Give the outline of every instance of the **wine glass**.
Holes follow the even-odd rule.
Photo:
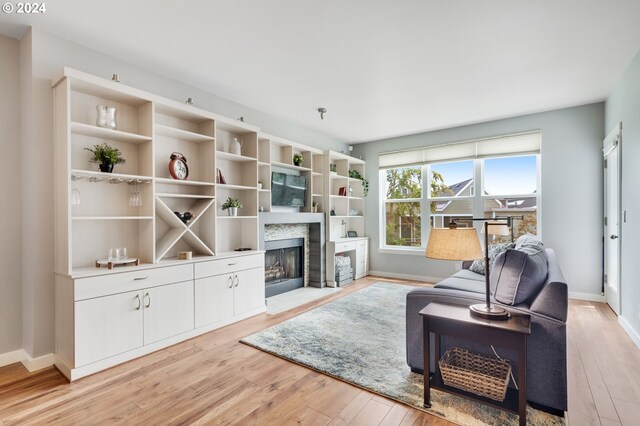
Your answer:
[[[78,178],[72,176],[72,183],[73,181],[71,195],[72,201],[72,205],[76,206],[81,204],[80,203],[80,193],[77,187],[77,182]]]
[[[127,255],[127,248],[125,247],[123,247],[118,249],[119,251],[119,260],[125,260],[128,258]]]
[[[109,251],[108,261],[118,260],[120,257],[120,249],[118,248],[111,248]]]

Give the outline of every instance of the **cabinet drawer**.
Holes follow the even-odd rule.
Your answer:
[[[356,241],[356,245],[357,249],[361,249],[366,250],[368,244],[368,240],[358,240],[360,241]]]
[[[261,252],[257,254],[235,257],[231,257],[204,262],[196,263],[195,266],[195,279],[224,274],[241,270],[264,267],[264,256]]]
[[[73,297],[75,301],[98,297],[162,285],[185,281],[193,279],[193,264],[185,264],[185,265],[145,269],[133,272],[115,273],[94,277],[77,279],[74,283],[75,292]]]
[[[335,253],[340,253],[342,252],[355,250],[356,248],[355,242],[342,242],[338,243],[335,243]]]

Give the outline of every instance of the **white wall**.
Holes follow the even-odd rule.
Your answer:
[[[59,77],[64,65],[109,79],[113,73],[119,73],[123,84],[183,102],[188,97],[193,97],[198,107],[234,118],[245,115],[247,123],[260,127],[263,131],[308,145],[323,149],[346,150],[346,145],[340,141],[232,102],[188,85],[133,66],[115,58],[37,30],[32,28],[21,41],[21,75],[24,81],[20,88],[20,96],[22,108],[22,172],[23,198],[22,257],[33,261],[23,262],[22,269],[23,344],[26,352],[34,358],[54,352],[54,283],[53,178],[53,166],[51,162],[53,150],[53,95],[51,87],[52,79]]]
[[[622,120],[622,210],[626,212],[626,221],[622,222],[621,243],[622,247],[621,264],[622,269],[621,280],[621,293],[622,301],[621,310],[622,322],[629,333],[640,347],[640,287],[638,283],[640,275],[640,264],[638,260],[638,250],[640,239],[640,192],[638,183],[640,182],[640,168],[638,164],[640,156],[640,51],[630,65],[606,102],[605,113],[606,132],[611,131],[618,122]]]
[[[21,271],[20,264],[22,256],[21,229],[22,220],[20,175],[21,169],[19,80],[19,48],[18,41],[9,37],[0,36],[0,130],[0,145],[4,159],[0,172],[0,198],[5,220],[0,221],[0,233],[2,240],[0,247],[0,269],[2,276],[0,283],[0,354],[17,350],[22,348]]]
[[[371,238],[371,270],[399,275],[445,278],[454,272],[454,262],[428,260],[421,255],[385,254],[378,252],[381,237],[379,233],[379,209],[378,156],[380,152],[405,149],[541,129],[542,135],[542,184],[541,217],[542,236],[546,245],[555,250],[570,290],[574,295],[588,297],[599,297],[601,293],[602,184],[601,144],[604,134],[604,104],[594,104],[420,134],[371,142],[354,146],[354,156],[360,156],[367,161],[366,176],[370,183],[370,190],[366,202],[366,232]]]

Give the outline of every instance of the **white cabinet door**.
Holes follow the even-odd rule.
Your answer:
[[[200,327],[218,322],[233,317],[234,314],[233,309],[234,305],[233,298],[233,278],[234,274],[224,274],[195,280],[195,328]]]
[[[75,302],[75,367],[78,367],[143,346],[143,321],[142,298],[141,292],[136,291],[91,299]]]
[[[240,271],[234,274],[234,314],[239,315],[246,312],[263,307],[265,304],[265,293],[264,272],[263,268],[256,268]]]
[[[194,329],[194,299],[193,280],[185,282],[157,287],[143,290],[144,334],[144,345],[174,336]]]
[[[368,240],[363,240],[361,241],[357,241],[356,246],[355,276],[356,280],[367,275],[368,271]]]

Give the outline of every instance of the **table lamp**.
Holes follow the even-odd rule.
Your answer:
[[[435,228],[431,229],[425,254],[427,258],[442,260],[451,260],[460,261],[481,259],[483,256],[476,228],[458,228],[456,223],[452,221],[447,228]],[[464,218],[465,220],[478,221],[484,221],[485,247],[484,253],[485,269],[485,292],[486,300],[485,304],[476,304],[470,306],[471,315],[485,319],[500,320],[505,320],[509,318],[509,313],[503,307],[491,306],[490,295],[490,268],[488,255],[489,235],[510,235],[509,222],[497,221],[493,218]]]

